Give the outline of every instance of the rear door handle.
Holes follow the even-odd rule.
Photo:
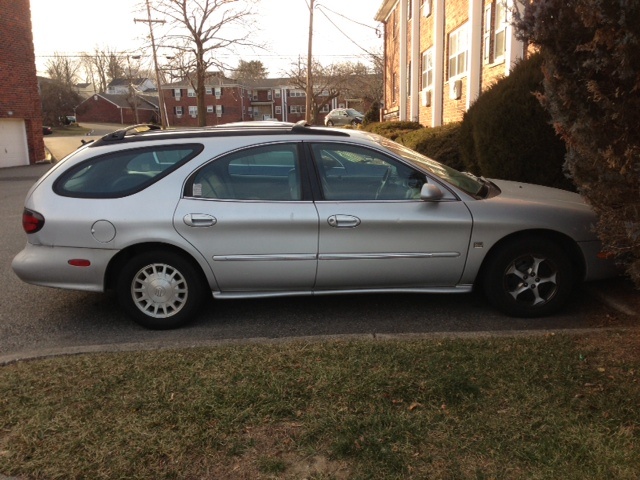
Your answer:
[[[330,216],[327,220],[329,225],[336,228],[354,228],[360,225],[361,221],[359,218],[354,216],[341,214],[339,214]]]
[[[198,214],[192,213],[184,216],[183,220],[185,224],[191,227],[209,227],[214,225],[217,223],[217,219],[211,215],[205,214]]]

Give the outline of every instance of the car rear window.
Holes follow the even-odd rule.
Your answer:
[[[182,144],[169,146],[139,148],[119,151],[95,157],[80,163],[63,173],[54,184],[54,191],[59,195],[82,198],[117,198],[133,194],[144,189],[199,154],[205,148],[200,144]]]

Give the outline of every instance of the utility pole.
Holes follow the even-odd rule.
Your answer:
[[[167,113],[161,88],[161,78],[157,60],[157,55],[152,24],[155,23],[160,23],[164,24],[165,20],[152,20],[149,0],[146,0],[146,6],[148,17],[146,20],[142,19],[134,19],[134,23],[140,22],[144,23],[148,23],[150,32],[150,37],[152,48],[155,73],[158,92],[158,97],[159,115],[162,129],[166,129],[168,125]]]
[[[308,47],[307,65],[306,92],[306,106],[305,119],[307,123],[312,124],[312,107],[313,87],[312,64],[312,49],[313,27],[313,20],[314,0],[309,0],[310,2],[309,6],[310,14],[309,28]]]

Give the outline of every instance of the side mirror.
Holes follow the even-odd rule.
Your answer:
[[[437,201],[443,198],[444,195],[441,189],[437,186],[429,183],[424,183],[421,189],[420,196],[421,201]]]

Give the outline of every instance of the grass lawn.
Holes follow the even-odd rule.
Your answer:
[[[638,479],[640,464],[640,330],[620,330],[578,335],[546,335],[465,339],[386,340],[220,346],[215,348],[70,356],[11,364],[0,369],[0,473],[33,479],[78,478],[105,479],[511,479]]]

